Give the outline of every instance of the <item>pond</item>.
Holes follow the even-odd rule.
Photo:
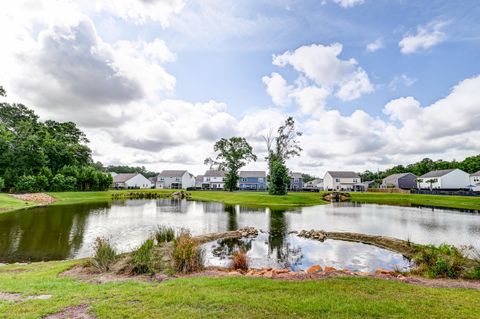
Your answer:
[[[130,200],[105,203],[42,207],[9,213],[0,214],[0,262],[32,261],[73,259],[91,256],[95,238],[99,236],[108,237],[118,250],[123,252],[135,249],[159,225],[188,228],[195,235],[241,228],[247,226],[253,226],[264,231],[256,239],[242,243],[211,243],[207,247],[208,263],[221,265],[227,261],[222,250],[231,249],[241,244],[250,247],[248,255],[255,265],[286,265],[294,269],[302,269],[313,263],[324,264],[361,271],[377,267],[390,268],[404,268],[408,263],[400,255],[368,245],[328,240],[323,243],[308,240],[289,234],[291,230],[314,229],[332,231],[347,231],[409,239],[414,242],[439,244],[444,242],[458,246],[470,244],[480,250],[480,215],[450,210],[351,203],[342,203],[284,210],[225,205],[220,203],[165,199],[152,200]]]

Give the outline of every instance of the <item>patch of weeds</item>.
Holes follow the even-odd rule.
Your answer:
[[[418,267],[417,271],[426,275],[432,278],[444,277],[453,278],[459,278],[463,273],[468,260],[459,249],[451,245],[442,244],[437,247],[433,245],[424,246],[413,258],[413,260]]]
[[[153,273],[152,250],[154,246],[154,239],[148,239],[133,253],[132,264],[133,262],[132,272],[136,274],[140,274]]]
[[[247,271],[249,267],[246,251],[242,249],[239,250],[233,253],[232,264],[232,268],[236,270]]]
[[[172,227],[162,226],[157,226],[156,230],[155,230],[154,234],[153,234],[158,244],[160,244],[166,242],[170,242],[174,240],[175,238],[175,231]]]
[[[184,273],[190,273],[199,271],[204,268],[204,250],[200,248],[198,244],[194,241],[190,233],[182,228],[179,235],[174,242],[174,249],[172,255],[174,262],[174,267],[177,272]]]
[[[115,250],[110,243],[109,240],[102,237],[97,237],[95,241],[94,250],[94,255],[93,259],[91,263],[94,268],[101,272],[105,272],[110,270],[111,265],[115,262],[117,258],[117,254]]]

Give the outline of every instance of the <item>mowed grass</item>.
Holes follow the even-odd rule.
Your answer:
[[[92,314],[100,318],[479,318],[478,306],[480,302],[480,291],[461,289],[431,288],[384,280],[364,278],[336,278],[313,281],[283,281],[257,278],[239,277],[208,278],[204,277],[176,279],[158,283],[134,282],[120,282],[101,284],[83,283],[70,278],[62,278],[57,275],[78,261],[38,263],[24,266],[13,265],[0,267],[0,292],[20,293],[24,296],[47,294],[54,296],[47,300],[28,300],[17,302],[0,301],[0,318],[39,318],[59,311],[66,307],[84,304],[90,305]]]
[[[37,204],[33,202],[29,202],[16,199],[9,195],[8,194],[0,193],[0,213],[15,210],[22,209],[35,206]]]
[[[480,210],[480,196],[457,196],[435,195],[407,194],[399,194],[377,193],[372,192],[360,193],[353,192],[350,193],[352,201],[368,203],[373,203],[395,205],[401,205],[405,206],[416,205],[450,208],[473,210]]]

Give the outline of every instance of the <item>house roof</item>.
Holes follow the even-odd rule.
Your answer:
[[[419,177],[423,178],[440,177],[441,177],[457,169],[447,169],[445,170],[437,170],[431,171]]]
[[[113,176],[113,182],[116,183],[121,183],[125,182],[138,175],[140,173],[121,173]]]
[[[157,180],[157,176],[152,176],[154,177],[149,177],[148,179],[151,183],[155,184]]]
[[[199,175],[195,177],[195,181],[198,182],[203,182],[203,177],[205,176],[201,175]]]
[[[204,177],[225,177],[225,173],[224,171],[214,170],[207,170],[204,175]]]
[[[298,178],[298,179],[302,178],[302,173],[296,172],[290,172],[289,175],[289,177],[294,178]]]
[[[188,171],[184,170],[164,170],[157,176],[166,177],[181,177]]]
[[[414,175],[412,176],[416,177],[416,175],[412,173],[396,173],[398,174],[393,174],[388,176],[383,179],[384,183],[386,181],[390,181],[399,179],[404,177],[408,175]]]
[[[306,184],[311,185],[313,185],[323,183],[323,179],[316,178],[318,179],[314,179],[306,183]]]
[[[480,171],[479,171],[477,172],[476,172],[470,175],[473,176],[480,176]]]
[[[352,171],[327,171],[328,174],[335,178],[360,178],[360,176],[356,173]]]
[[[261,178],[265,178],[266,176],[266,175],[265,171],[240,171],[239,173],[239,177],[248,178],[248,177]]]

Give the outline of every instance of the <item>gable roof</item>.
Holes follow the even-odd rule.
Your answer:
[[[457,169],[447,169],[445,170],[437,170],[431,171],[419,177],[424,178],[437,177],[441,177]]]
[[[164,170],[157,176],[166,177],[181,177],[188,171],[184,170]]]
[[[125,182],[138,175],[140,174],[138,173],[121,173],[113,176],[113,182],[116,183],[121,183]]]
[[[290,172],[289,175],[289,177],[294,178],[298,178],[298,179],[302,178],[302,173],[296,172]]]
[[[198,182],[203,182],[203,177],[205,176],[201,175],[199,175],[195,177],[195,181]]]
[[[407,172],[408,173],[401,173],[393,174],[388,176],[383,179],[384,183],[386,181],[390,181],[399,179],[404,177],[408,175],[412,175],[416,178],[417,176],[415,174]]]
[[[327,171],[327,174],[331,175],[334,178],[360,178],[360,176],[356,173],[352,171]]]
[[[470,175],[473,176],[480,176],[480,171],[478,171],[472,174]]]
[[[248,177],[261,178],[265,178],[266,176],[266,175],[265,171],[240,171],[239,173],[239,177],[248,178]]]
[[[207,170],[204,175],[204,177],[225,177],[225,173],[224,171],[214,170]]]

